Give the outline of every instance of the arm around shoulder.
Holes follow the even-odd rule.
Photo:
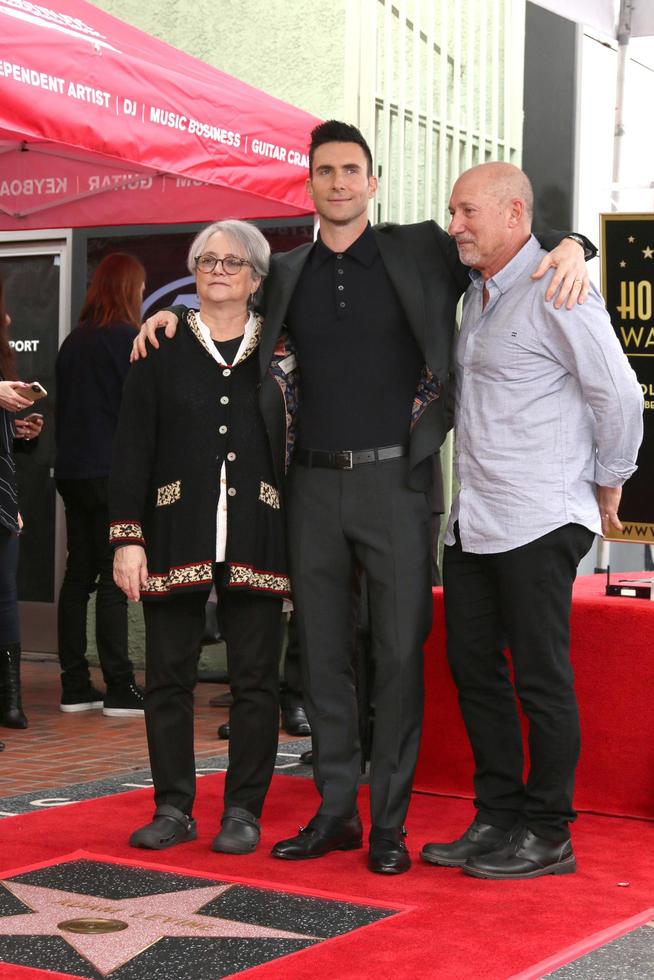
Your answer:
[[[531,278],[541,279],[550,268],[555,268],[555,273],[551,280],[545,296],[545,302],[550,302],[555,296],[554,305],[557,309],[564,307],[570,311],[576,304],[583,305],[588,295],[590,282],[585,260],[594,257],[597,253],[597,249],[587,238],[577,234],[552,231],[534,233],[542,248],[550,250]]]
[[[188,311],[187,306],[178,305],[157,312],[144,321],[132,345],[131,362],[147,358],[150,346],[155,349],[159,349],[159,341],[157,337],[157,330],[164,329],[166,337],[170,338],[174,337],[180,319],[184,317]]]

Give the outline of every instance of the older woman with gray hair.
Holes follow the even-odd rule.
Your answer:
[[[256,227],[238,220],[215,222],[197,235],[189,250],[188,265],[196,280],[200,311],[187,310],[174,339],[163,339],[156,354],[132,365],[125,385],[110,481],[110,538],[115,548],[114,577],[129,599],[143,601],[146,635],[145,717],[156,807],[152,822],[131,834],[131,846],[161,850],[197,838],[192,811],[195,794],[195,766],[193,740],[193,695],[207,598],[212,585],[216,586],[234,702],[230,712],[231,734],[221,830],[211,845],[216,852],[247,853],[256,848],[260,833],[259,819],[273,772],[278,733],[278,673],[283,599],[289,594],[284,538],[282,486],[292,428],[285,398],[292,402],[293,372],[289,357],[260,369],[257,348],[263,320],[253,312],[253,299],[268,270],[270,247]]]

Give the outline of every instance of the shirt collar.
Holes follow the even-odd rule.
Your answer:
[[[535,268],[535,262],[541,250],[540,242],[531,234],[527,242],[505,266],[487,280],[484,280],[479,270],[470,269],[469,275],[474,287],[482,291],[485,284],[488,288],[493,284],[501,294],[505,293],[519,280],[523,278],[526,271]]]
[[[370,223],[368,223],[364,231],[343,254],[355,260],[365,266],[370,267],[378,253],[378,247]],[[313,247],[312,258],[312,264],[316,269],[329,259],[333,258],[337,254],[325,245],[319,234]]]
[[[244,334],[233,362],[232,366],[238,364],[246,350],[247,350],[256,330],[256,319],[253,313],[251,312],[244,328]],[[196,313],[196,317],[199,328],[205,341],[206,347],[217,362],[222,365],[227,365],[227,363],[216,346],[211,336],[209,328],[201,319],[199,313]]]

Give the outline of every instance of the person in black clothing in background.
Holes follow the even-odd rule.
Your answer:
[[[143,692],[135,683],[133,667],[128,655],[127,598],[113,581],[113,550],[109,544],[109,520],[107,502],[107,485],[124,380],[128,371],[131,346],[138,326],[146,271],[137,259],[125,253],[108,254],[96,268],[80,316],[80,323],[63,342],[56,361],[57,398],[55,483],[65,505],[68,557],[58,604],[58,650],[62,673],[61,711],[73,713],[102,707],[105,716],[143,715]],[[92,685],[86,655],[86,624],[88,600],[96,589],[96,642],[107,694],[103,694]]]
[[[287,734],[298,737],[308,737],[312,733],[304,707],[299,645],[293,611],[283,625],[282,632],[286,634],[286,646],[283,659],[283,667],[280,677],[279,695],[281,714],[281,727]],[[230,707],[233,700],[230,693],[217,695],[208,702],[215,707]],[[231,737],[230,721],[218,725],[217,734],[220,739],[227,740]],[[303,762],[310,764],[310,748],[300,756]],[[280,650],[284,645],[284,635],[280,640]]]
[[[38,412],[14,421],[13,414],[34,404],[26,393],[30,387],[16,380],[15,357],[8,340],[8,332],[11,321],[5,309],[3,284],[0,279],[0,723],[7,728],[24,729],[29,725],[22,707],[20,680],[20,631],[16,579],[19,549],[19,533],[23,526],[17,503],[16,478],[13,454],[15,450],[32,451],[43,424],[43,418]],[[5,744],[0,742],[0,752]]]
[[[312,733],[304,708],[304,704],[299,645],[294,611],[290,613],[287,625],[287,641],[282,674],[280,681],[280,696],[281,722],[283,730],[292,736],[307,737]]]

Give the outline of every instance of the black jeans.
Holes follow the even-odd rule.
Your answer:
[[[538,836],[557,841],[568,837],[568,823],[576,817],[572,804],[575,770],[580,748],[579,718],[569,654],[569,622],[573,585],[578,564],[591,546],[594,534],[578,524],[568,524],[527,544],[503,553],[477,554],[463,552],[456,527],[457,544],[444,548],[444,588],[448,657],[459,695],[459,701],[475,760],[475,803],[480,821],[507,829],[519,821]],[[524,755],[516,692],[529,723],[530,768],[526,784],[523,780]],[[510,648],[513,678],[503,650],[506,644]]]
[[[86,629],[88,601],[92,592],[96,590],[96,641],[101,668],[107,688],[114,688],[129,684],[133,679],[133,667],[128,655],[127,598],[113,581],[113,552],[108,542],[109,524],[107,501],[107,478],[57,480],[57,489],[63,499],[65,508],[68,552],[65,574],[58,602],[58,647],[63,689],[83,692],[90,682],[88,663],[85,656],[87,647]]]

